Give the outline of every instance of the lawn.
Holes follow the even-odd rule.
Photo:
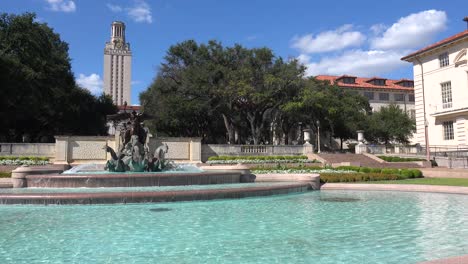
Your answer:
[[[459,186],[468,187],[468,178],[414,178],[416,179],[394,180],[378,181],[356,182],[356,183],[379,184],[410,184],[433,185],[455,186]]]

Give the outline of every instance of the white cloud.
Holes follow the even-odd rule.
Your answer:
[[[60,12],[73,12],[76,10],[76,6],[73,0],[46,0],[46,1],[49,5],[49,9],[53,11]]]
[[[386,30],[387,28],[388,27],[383,24],[375,24],[370,27],[370,30],[376,35],[380,34]]]
[[[348,47],[355,47],[361,45],[365,41],[366,37],[360,32],[356,31],[352,31],[352,25],[348,24],[337,29],[329,31],[321,32],[315,36],[312,34],[308,34],[298,37],[294,37],[292,41],[292,47],[297,49],[304,53],[313,53],[328,52],[332,51],[341,50]]]
[[[445,11],[427,10],[400,18],[397,22],[390,26],[382,24],[375,24],[370,27],[367,37],[360,32],[352,31],[352,25],[345,25],[335,30],[319,33],[315,37],[310,34],[292,39],[292,47],[299,49],[302,53],[296,58],[307,67],[306,75],[311,76],[323,74],[336,75],[350,74],[365,77],[378,76],[409,65],[399,59],[411,52],[433,42],[436,35],[446,28],[447,18]],[[331,53],[319,54],[331,51]]]
[[[107,3],[107,7],[113,12],[119,12],[123,11],[123,8],[121,6],[117,5],[112,5],[114,4]]]
[[[151,9],[149,5],[144,1],[143,0],[139,0],[137,1],[136,1],[134,6],[126,9],[127,13],[131,19],[132,19],[136,22],[141,22],[152,23],[152,18]]]
[[[101,78],[98,74],[93,73],[88,76],[85,75],[80,73],[78,78],[76,80],[77,83],[82,87],[89,90],[92,94],[98,95],[98,94],[102,93],[103,87],[102,89],[103,83],[103,82]]]
[[[322,74],[337,75],[347,74],[368,77],[379,75],[396,69],[408,64],[399,59],[407,53],[404,51],[388,51],[368,50],[370,51],[362,50],[352,50],[336,56],[324,57],[319,62],[311,62],[309,57],[301,55],[298,59],[307,67],[306,76],[313,76]]]
[[[152,23],[152,15],[150,6],[143,0],[135,0],[133,6],[129,7],[124,7],[117,5],[107,3],[107,6],[112,12],[117,13],[124,11],[125,11],[128,16],[134,21],[137,22],[141,22]]]
[[[429,10],[428,10],[417,13],[411,14],[408,16],[401,18],[384,32],[382,36],[376,38],[371,41],[371,47],[377,49],[394,49],[419,48],[431,42],[436,35],[438,33],[442,31],[446,28],[447,17],[445,11]]]

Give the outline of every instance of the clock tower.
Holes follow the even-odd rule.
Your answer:
[[[131,105],[131,63],[132,55],[129,43],[125,42],[125,24],[120,21],[114,21],[111,25],[111,40],[105,44],[104,55],[104,71],[103,75],[104,89],[105,94],[110,95],[115,105],[120,106],[126,104]]]

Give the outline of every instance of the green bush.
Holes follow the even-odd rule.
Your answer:
[[[27,160],[38,161],[49,161],[49,158],[47,157],[29,156],[0,156],[0,160],[19,160],[23,161]]]
[[[381,170],[381,173],[384,174],[399,174],[399,170],[397,169],[393,169],[385,168]]]
[[[414,175],[412,170],[405,169],[401,169],[403,170],[400,170],[400,175],[405,178],[414,178]]]
[[[11,176],[11,172],[0,172],[0,178],[10,178]]]
[[[340,166],[334,169],[339,170],[345,170],[359,172],[361,168],[362,167],[352,166]]]
[[[379,158],[388,162],[404,162],[421,161],[425,161],[425,159],[413,158],[406,158],[390,156],[378,156]]]
[[[417,169],[409,169],[412,171],[414,179],[415,178],[419,178],[423,177],[423,175],[422,171],[421,171]]]
[[[320,173],[320,181],[324,183],[329,182],[331,183],[336,182],[353,182],[370,181],[393,180],[403,179],[403,177],[399,175],[395,174],[370,173],[348,173],[344,174],[338,173]]]
[[[361,167],[359,170],[359,172],[364,173],[370,173],[371,172],[371,168],[365,167]]]
[[[293,156],[212,156],[208,158],[209,161],[220,160],[308,160],[307,156],[303,155],[297,155]]]
[[[370,172],[373,173],[381,173],[382,169],[380,168],[370,168]]]

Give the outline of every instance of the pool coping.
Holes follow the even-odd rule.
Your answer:
[[[367,191],[393,191],[416,192],[427,192],[436,193],[457,194],[468,195],[468,187],[453,186],[431,185],[424,185],[410,184],[406,185],[400,184],[369,184],[347,183],[326,183],[321,186],[321,190],[360,190]]]

